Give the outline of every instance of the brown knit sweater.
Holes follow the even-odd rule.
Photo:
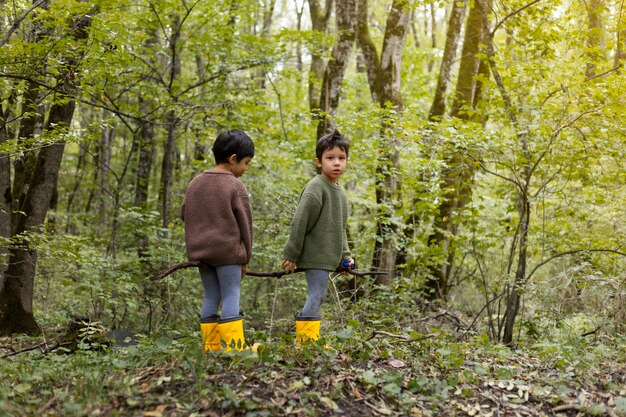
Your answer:
[[[201,261],[214,266],[239,264],[244,265],[248,263],[252,254],[252,217],[248,193],[244,183],[229,172],[213,169],[205,171],[196,177],[189,183],[181,210],[181,214],[185,227],[185,239],[187,255],[190,261]]]

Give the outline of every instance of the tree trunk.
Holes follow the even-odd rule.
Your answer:
[[[39,100],[39,86],[32,82],[28,82],[26,90],[22,98],[24,115],[20,123],[19,135],[18,139],[26,149],[31,147],[23,143],[42,133],[43,121],[45,109],[37,104]],[[16,233],[15,228],[17,224],[19,215],[19,208],[23,204],[33,174],[36,161],[36,154],[33,152],[25,152],[24,155],[15,158],[13,165],[14,169],[12,192],[13,197],[13,217],[12,221],[13,227],[12,234]]]
[[[167,113],[166,119],[166,127],[167,131],[163,154],[161,178],[161,188],[160,193],[162,224],[163,230],[167,230],[169,222],[170,191],[173,180],[174,162],[176,151],[176,131],[178,123],[178,119],[175,107]],[[179,43],[181,27],[181,21],[180,16],[176,15],[172,17],[172,34],[169,39],[170,51],[170,60],[169,89],[170,95],[173,99],[173,106],[177,105],[177,96],[173,87],[179,76],[181,71],[181,65],[179,49]]]
[[[394,114],[401,112],[403,106],[400,88],[400,74],[403,48],[410,20],[411,12],[410,4],[404,0],[394,0],[387,18],[380,60],[369,33],[367,0],[358,0],[358,41],[366,63],[371,95],[374,102],[380,106],[383,115],[381,122],[381,147],[377,165],[376,197],[380,212],[377,221],[376,241],[374,251],[373,266],[389,273],[377,277],[377,283],[388,284],[395,275],[396,260],[398,252],[398,242],[401,232],[395,219],[396,209],[400,202],[400,183],[398,175],[399,163],[399,140],[396,134],[396,122]]]
[[[30,249],[26,243],[10,251],[10,260],[6,275],[5,285],[0,297],[0,334],[26,333],[31,334],[37,333],[39,329],[34,317],[32,307],[36,261],[36,250]],[[41,149],[38,156],[33,178],[21,209],[24,214],[19,219],[16,230],[18,234],[35,229],[43,224],[49,207],[56,183],[65,145],[61,140]],[[72,99],[62,104],[56,104],[51,108],[48,122],[45,131],[49,132],[53,130],[66,130],[70,124],[76,104]]]
[[[167,131],[164,146],[162,165],[160,198],[161,202],[162,222],[162,229],[166,231],[169,223],[170,191],[173,180],[174,162],[176,151],[176,137],[175,137],[178,120],[174,110],[171,110],[166,117],[166,126]]]
[[[40,331],[33,314],[33,296],[36,265],[36,251],[28,246],[28,242],[24,242],[10,251],[9,265],[5,273],[5,282],[0,294],[0,334],[8,334],[21,333],[34,334]],[[39,152],[32,179],[20,210],[23,214],[18,219],[16,230],[17,234],[29,231],[35,231],[43,225],[55,189],[65,145],[64,141],[58,141],[42,148]],[[75,108],[75,101],[70,98],[76,87],[74,75],[81,58],[80,54],[66,56],[67,70],[58,80],[57,99],[51,107],[44,131],[53,136],[62,135],[69,129]],[[88,29],[92,20],[87,16],[82,16],[74,23],[72,36],[78,40],[85,40],[88,36]]]
[[[624,62],[626,59],[626,6],[624,0],[620,0],[618,8],[618,23],[616,33],[616,52],[614,58],[614,68],[624,64]]]
[[[94,157],[95,171],[95,179],[93,187],[85,207],[85,212],[91,212],[94,204],[96,207],[96,212],[99,216],[98,220],[98,224],[103,227],[107,227],[109,223],[109,202],[111,190],[110,188],[109,175],[111,163],[113,139],[116,128],[107,123],[103,128],[101,137],[97,145]],[[110,116],[109,110],[102,110],[102,120],[108,120]]]
[[[452,269],[454,263],[456,248],[455,238],[459,233],[460,217],[464,208],[472,197],[472,180],[474,173],[474,163],[459,151],[453,149],[451,154],[446,156],[448,168],[442,173],[443,181],[441,185],[442,202],[434,222],[434,232],[429,238],[429,245],[438,247],[442,257],[441,262],[431,268],[432,278],[425,282],[426,293],[431,297],[436,298],[446,299],[448,294]],[[485,30],[486,26],[483,22],[483,9],[487,10],[486,0],[475,0],[467,18],[462,54],[453,103],[451,107],[451,116],[464,120],[470,120],[474,104],[478,102],[479,98],[474,96],[481,91],[476,79],[480,69],[479,46],[484,42]]]
[[[527,237],[530,224],[530,204],[527,193],[527,185],[525,189],[520,191],[518,199],[519,230],[518,251],[518,261],[513,288],[508,289],[507,305],[504,316],[504,332],[502,342],[507,345],[512,345],[513,341],[515,320],[519,311],[521,300],[521,294],[526,283],[527,249]],[[527,172],[526,181],[530,180]]]
[[[294,4],[296,11],[296,29],[299,33],[302,29],[302,19],[304,12],[305,1],[303,1],[302,6],[299,6],[297,0],[294,0]],[[303,71],[302,49],[299,43],[296,47],[296,69],[299,74]]]
[[[521,295],[524,290],[527,280],[526,274],[527,260],[527,243],[531,211],[529,195],[533,161],[532,155],[529,149],[527,132],[523,129],[516,134],[522,153],[522,160],[525,161],[520,174],[521,178],[517,183],[517,209],[519,218],[516,237],[512,251],[511,260],[513,256],[513,250],[517,246],[517,267],[512,287],[507,287],[506,298],[507,302],[503,318],[504,331],[502,342],[508,345],[513,345],[514,326],[521,302]],[[503,101],[511,126],[519,131],[519,124],[511,99],[496,65],[493,41],[487,18],[487,8],[481,8],[483,26],[485,35],[486,55],[489,68]],[[502,321],[498,329],[498,337],[502,334]]]
[[[437,46],[437,23],[435,3],[431,1],[428,7],[430,16],[430,23],[431,21],[430,29],[431,47],[434,51]],[[435,61],[432,55],[428,62],[427,69],[429,73],[432,71]]]
[[[446,36],[446,40],[434,97],[429,114],[429,120],[433,120],[444,115],[446,106],[446,96],[451,79],[452,69],[455,59],[466,7],[465,1],[453,1],[452,9],[450,15]]]
[[[334,116],[339,105],[341,87],[345,71],[349,62],[355,38],[356,4],[356,0],[336,0],[336,18],[338,37],[338,41],[332,52],[332,57],[326,67],[320,97],[319,106],[321,114],[317,129],[317,137],[318,139],[326,133],[334,131],[336,127],[336,122]]]
[[[269,40],[271,31],[271,27],[273,18],[273,14],[276,0],[266,0],[266,2],[261,2],[263,7],[263,11],[261,31],[261,37],[265,40]],[[266,71],[265,66],[260,66],[257,70],[255,75],[257,87],[260,89],[265,89]]]
[[[319,83],[323,81],[325,70],[325,65],[324,60],[319,54],[313,53],[311,56],[311,63],[309,77],[309,103],[311,111],[314,115],[319,114],[320,108],[320,104],[319,99],[321,95]],[[325,0],[324,8],[322,11],[318,0],[308,0],[310,14],[311,18],[312,30],[321,33],[326,33],[328,23],[332,9],[333,0]]]
[[[67,196],[67,200],[66,212],[71,213],[76,199],[79,194],[86,170],[87,159],[90,152],[89,147],[89,143],[80,147],[76,167],[76,175],[74,179],[74,185]],[[72,221],[67,221],[65,229],[65,234],[72,234],[74,233]],[[58,192],[55,190],[55,197],[58,197]],[[51,205],[51,209],[55,208]]]
[[[455,94],[450,113],[452,117],[468,120],[470,119],[469,111],[474,101],[474,96],[476,89],[476,77],[478,73],[481,59],[478,56],[480,44],[484,42],[483,36],[482,7],[487,7],[486,0],[474,0],[474,3],[470,10],[467,20],[461,59]]]
[[[143,118],[137,133],[138,137],[137,146],[138,156],[136,172],[134,206],[142,209],[146,208],[149,194],[149,186],[151,174],[155,156],[155,143],[153,122],[147,118]],[[138,255],[140,259],[147,255],[148,250],[148,242],[147,238],[143,232],[138,229],[137,234],[138,241],[137,246]],[[147,115],[151,109],[151,103],[143,100],[140,100],[140,114]]]
[[[0,155],[0,238],[9,238],[11,235],[11,207],[12,203],[11,182],[11,161],[9,157],[4,155]],[[0,103],[0,145],[6,142],[9,136],[9,130],[6,124],[7,114]],[[8,252],[5,247],[0,245],[0,294],[4,287],[6,263],[8,262],[7,255]]]
[[[586,78],[591,78],[595,75],[599,60],[603,60],[605,56],[604,46],[603,25],[602,18],[603,0],[590,0],[588,4],[588,26],[589,34],[587,42],[588,54],[589,61],[586,65],[585,74]]]

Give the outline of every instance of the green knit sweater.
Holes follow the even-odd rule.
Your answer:
[[[291,261],[295,261],[297,268],[335,270],[342,260],[350,257],[350,253],[347,240],[346,230],[348,214],[348,205],[346,196],[342,186],[337,184],[332,184],[321,176],[317,175],[309,182],[301,193],[300,200],[291,224],[291,232],[283,252],[284,258]]]

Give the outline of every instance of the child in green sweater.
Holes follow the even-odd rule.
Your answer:
[[[281,266],[285,272],[292,273],[298,268],[305,269],[308,289],[308,296],[302,311],[296,315],[296,343],[300,344],[309,339],[315,340],[319,339],[320,323],[320,306],[326,294],[329,274],[336,269],[345,259],[350,269],[355,263],[351,256],[348,244],[346,230],[348,214],[348,202],[343,188],[337,180],[345,172],[348,162],[349,142],[336,131],[320,138],[316,146],[316,163],[319,174],[309,181],[301,193],[300,200],[291,224],[291,232],[283,252],[284,259]]]

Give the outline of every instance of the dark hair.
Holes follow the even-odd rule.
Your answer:
[[[316,146],[316,155],[317,159],[321,160],[323,155],[324,151],[337,147],[346,152],[346,156],[348,156],[350,146],[348,141],[340,133],[336,130],[331,133],[326,134],[319,139]]]
[[[231,155],[235,154],[238,161],[239,161],[246,157],[254,157],[255,152],[253,140],[244,132],[237,129],[225,131],[219,134],[214,143],[212,149],[216,164],[226,163]]]

